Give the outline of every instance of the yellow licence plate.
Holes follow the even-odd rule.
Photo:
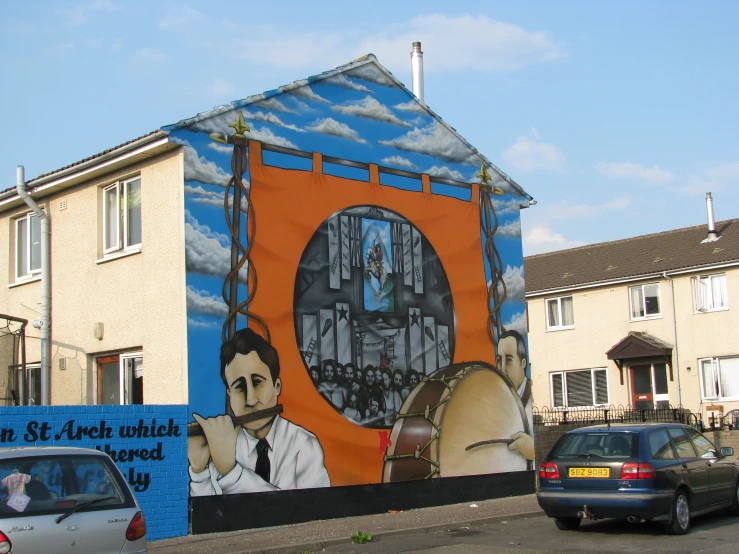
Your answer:
[[[610,478],[610,468],[576,468],[570,467],[568,475],[571,478]]]

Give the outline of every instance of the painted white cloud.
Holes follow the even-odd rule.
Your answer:
[[[368,63],[350,70],[346,72],[346,75],[369,82],[389,87],[394,87],[395,85],[394,81],[389,77],[373,63]]]
[[[277,135],[268,128],[257,129],[254,125],[251,130],[245,134],[249,137],[262,142],[288,148],[298,149],[297,145],[285,138]]]
[[[465,182],[464,176],[458,171],[449,168],[445,166],[433,166],[425,171],[428,175],[456,181]]]
[[[369,95],[355,104],[344,106],[333,106],[332,109],[345,114],[354,115],[369,119],[382,121],[409,128],[410,124],[401,120],[396,116],[385,106],[376,99]]]
[[[520,210],[521,201],[518,199],[502,200],[498,200],[495,196],[492,199],[493,206],[495,211],[498,216],[509,213],[518,213]]]
[[[216,328],[220,325],[214,321],[202,320],[195,318],[188,317],[188,326],[196,328]]]
[[[480,159],[452,133],[442,125],[435,121],[423,128],[415,128],[404,135],[390,140],[379,140],[379,144],[401,150],[420,153],[443,159],[448,162],[476,165]]]
[[[415,170],[419,167],[405,157],[399,156],[391,156],[382,159],[381,161],[384,165],[405,167],[406,168]]]
[[[223,210],[223,191],[209,191],[200,186],[185,185],[184,190],[186,194],[192,196],[192,202],[197,204],[216,207]],[[248,209],[248,202],[242,195],[240,211],[246,214]],[[228,206],[230,210],[233,205],[233,195],[229,193]],[[248,191],[250,187],[250,183],[246,181],[245,185]]]
[[[394,107],[396,110],[409,112],[426,115],[429,113],[418,101],[412,99],[405,103],[397,104]]]
[[[188,314],[196,313],[221,317],[226,317],[228,314],[228,307],[222,297],[213,295],[207,291],[197,289],[189,285],[186,290],[186,302]]]
[[[233,149],[233,145],[228,144],[224,144],[213,142],[207,143],[207,148],[211,149],[224,154],[232,155]]]
[[[523,266],[514,266],[507,265],[503,277],[506,288],[506,299],[513,301],[525,301],[525,286]],[[499,291],[502,295],[502,285],[498,285]]]
[[[674,179],[674,175],[670,172],[662,169],[659,165],[655,165],[650,168],[643,165],[627,162],[614,163],[598,162],[595,167],[602,175],[610,178],[623,179],[630,179],[652,184],[659,185],[666,184]]]
[[[142,48],[136,51],[135,56],[134,56],[136,60],[145,62],[150,63],[160,63],[165,61],[166,57],[165,53],[160,50],[152,48]]]
[[[528,332],[527,325],[526,311],[524,311],[512,315],[508,321],[503,323],[503,327],[507,330],[511,330],[516,331],[524,335]]]
[[[290,90],[289,93],[298,96],[308,99],[324,103],[328,103],[329,101],[317,94],[311,89],[309,85],[306,84]]]
[[[342,87],[361,92],[371,93],[371,90],[365,86],[359,83],[357,83],[349,79],[343,74],[337,74],[327,78],[322,82],[334,84]]]
[[[360,137],[356,131],[352,129],[347,125],[330,118],[322,118],[316,120],[310,125],[306,127],[306,130],[349,139],[361,143],[366,143],[366,141]]]
[[[546,31],[531,31],[514,24],[495,20],[483,15],[447,15],[438,13],[415,17],[409,21],[390,25],[369,36],[364,37],[356,46],[355,52],[361,53],[372,52],[389,68],[407,68],[410,46],[415,41],[421,41],[424,54],[434,63],[427,63],[424,69],[426,73],[458,71],[493,72],[517,70],[528,66],[552,62],[567,56],[565,43],[555,40]]]
[[[258,107],[263,109],[267,109],[280,112],[289,113],[295,114],[296,112],[284,105],[281,101],[274,97],[270,97],[253,103],[252,106]]]
[[[521,238],[521,226],[520,221],[517,217],[516,219],[508,223],[499,226],[496,232],[495,236],[501,237],[512,238]]]
[[[230,238],[221,233],[211,230],[209,226],[202,224],[186,210],[185,215],[185,243],[186,269],[191,272],[224,278],[230,272]],[[239,274],[240,282],[245,282],[246,272],[246,265]]]
[[[163,29],[172,30],[181,30],[193,24],[201,23],[204,19],[203,15],[198,10],[186,5],[180,5],[177,9],[176,13],[172,13],[167,15],[159,22],[158,26]],[[173,6],[177,6],[177,4],[170,4]]]
[[[305,132],[305,131],[292,124],[287,124],[280,120],[279,117],[274,114],[260,111],[254,113],[246,111],[244,111],[244,116],[250,119],[261,121],[286,128],[290,129],[297,132]]]
[[[515,143],[501,154],[502,159],[509,165],[524,173],[532,172],[536,170],[563,171],[565,167],[565,158],[561,151],[553,144],[540,142],[538,134],[534,128],[532,133],[533,137],[525,136],[519,137]]]
[[[523,235],[522,245],[525,256],[529,256],[549,252],[573,248],[585,245],[586,241],[576,240],[568,240],[561,234],[553,230],[547,225],[538,225],[527,230]]]
[[[183,145],[184,151],[184,181],[196,181],[205,184],[211,184],[225,187],[232,176],[228,174],[216,164],[199,155],[195,149],[185,140],[179,139],[176,137],[171,137],[172,141]]]
[[[219,132],[226,136],[233,135],[234,130],[230,125],[237,117],[238,110],[229,110],[229,111],[208,117],[208,118],[193,123],[189,126],[189,130],[210,134],[215,132]],[[291,148],[297,148],[297,146],[285,138],[274,134],[269,128],[258,129],[256,126],[252,125],[250,131],[246,133],[248,137],[268,143]]]

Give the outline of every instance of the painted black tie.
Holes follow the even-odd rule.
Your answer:
[[[256,474],[260,476],[265,482],[270,482],[270,477],[271,467],[268,455],[269,448],[269,444],[265,438],[259,440],[256,447],[258,455],[255,470]]]

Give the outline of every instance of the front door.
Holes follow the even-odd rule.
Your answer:
[[[652,409],[654,406],[652,384],[652,369],[651,364],[631,367],[632,401],[632,405],[634,409]]]

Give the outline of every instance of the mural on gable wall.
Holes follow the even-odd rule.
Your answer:
[[[334,71],[203,114],[170,127],[170,139],[184,146],[189,387],[193,423],[189,430],[190,492],[192,496],[374,483],[528,470],[533,459],[530,387],[526,348],[524,289],[519,210],[531,198],[420,103],[370,55]]]

